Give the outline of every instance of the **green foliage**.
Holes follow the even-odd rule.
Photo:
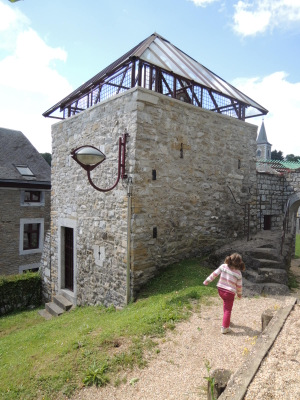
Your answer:
[[[47,321],[38,315],[37,311],[28,311],[3,316],[0,320],[0,397],[8,400],[31,399],[53,399],[70,397],[75,390],[81,387],[82,383],[104,385],[108,379],[118,382],[117,376],[124,376],[124,372],[137,366],[141,368],[146,365],[145,351],[155,353],[156,347],[155,338],[164,335],[168,329],[173,329],[177,322],[188,318],[193,307],[197,307],[208,297],[217,295],[217,289],[212,285],[208,287],[203,285],[203,281],[212,271],[201,266],[201,260],[189,260],[167,268],[140,292],[137,300],[121,310],[117,310],[113,307],[107,308],[102,306],[86,307],[79,307],[59,317]]]
[[[288,154],[287,156],[286,154],[285,160],[287,161],[298,162],[300,160],[300,156],[296,156],[293,154]]]
[[[275,150],[271,152],[271,158],[272,160],[276,160],[283,161],[284,160],[283,153],[284,152],[280,151]]]
[[[41,279],[39,273],[35,273],[27,272],[29,273],[6,276],[0,276],[0,314],[7,314],[7,313],[25,309],[31,306],[36,307],[41,305],[42,297],[42,288]]]
[[[105,363],[98,367],[95,362],[88,370],[85,377],[83,381],[84,385],[89,386],[95,385],[96,386],[102,386],[106,385],[109,381],[109,380],[108,376],[104,373],[106,373],[108,369],[108,365]]]
[[[290,272],[288,274],[288,287],[291,289],[297,289],[299,286],[298,282],[295,276]]]
[[[40,154],[47,162],[51,167],[52,158],[52,155],[51,154],[46,152],[47,153],[40,153]]]
[[[296,237],[295,252],[295,258],[300,258],[300,234],[297,234]]]
[[[205,365],[208,375],[208,376],[203,378],[209,382],[210,388],[211,398],[212,400],[216,400],[214,394],[215,394],[215,390],[214,385],[215,387],[215,378],[211,377],[210,373],[211,369],[211,366],[209,361],[207,360],[205,360]]]

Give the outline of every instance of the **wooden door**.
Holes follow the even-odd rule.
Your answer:
[[[73,252],[74,250],[73,245],[73,229],[71,228],[67,228],[66,226],[65,231],[65,258],[64,256],[65,262],[65,288],[70,290],[73,291],[74,287],[74,273]]]

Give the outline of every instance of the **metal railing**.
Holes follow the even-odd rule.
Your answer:
[[[288,199],[286,205],[286,207],[283,220],[283,228],[281,244],[281,254],[282,256],[284,241],[285,241],[285,237],[286,233],[289,228],[289,217],[290,203],[290,199]]]
[[[249,202],[244,204],[244,205],[239,203],[236,199],[230,187],[227,184],[228,189],[229,189],[234,200],[237,205],[244,208],[244,233],[247,237],[247,241],[251,240],[250,239],[250,204]]]

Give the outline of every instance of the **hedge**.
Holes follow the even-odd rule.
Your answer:
[[[18,310],[23,310],[30,307],[36,307],[42,305],[42,284],[40,274],[37,272],[28,272],[23,274],[4,276],[0,276],[0,315],[6,314]]]

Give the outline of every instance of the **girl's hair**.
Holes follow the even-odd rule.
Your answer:
[[[229,268],[238,270],[243,271],[246,269],[243,261],[241,255],[237,253],[233,253],[232,255],[226,257],[225,262],[229,267]]]

